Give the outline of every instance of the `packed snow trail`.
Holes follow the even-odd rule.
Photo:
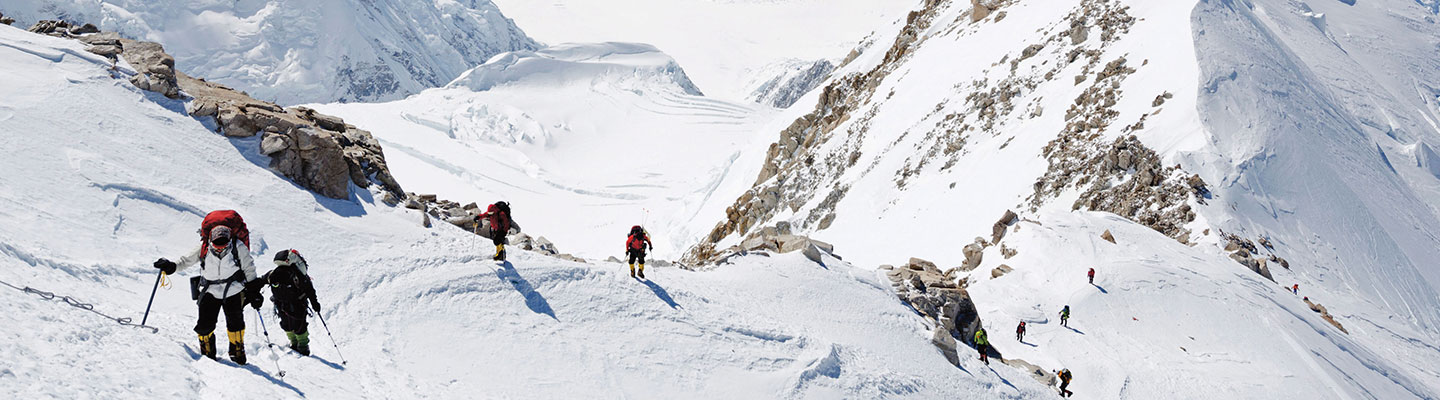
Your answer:
[[[332,200],[306,191],[265,168],[254,138],[228,139],[181,112],[185,104],[135,89],[124,77],[132,72],[124,63],[113,77],[105,60],[84,52],[78,42],[36,35],[0,25],[0,146],[8,156],[0,161],[0,281],[70,295],[109,315],[140,318],[154,282],[153,260],[193,250],[204,209],[236,209],[246,218],[261,273],[274,252],[294,247],[308,259],[324,315],[350,362],[345,366],[312,321],[312,358],[285,352],[272,361],[254,311],[246,309],[248,366],[206,359],[196,350],[195,305],[187,296],[185,275],[169,277],[175,286],[158,292],[148,322],[160,332],[126,326],[63,303],[0,287],[0,394],[16,398],[152,397],[157,398],[579,398],[1034,398],[1049,390],[1017,371],[1004,368],[991,372],[971,359],[955,369],[930,345],[926,327],[885,288],[874,270],[827,257],[823,266],[795,254],[745,257],[717,271],[697,272],[651,267],[646,282],[628,278],[621,264],[580,264],[515,250],[508,264],[489,261],[489,241],[445,224],[426,230],[417,212],[378,204],[369,192],[353,186],[350,200]],[[274,318],[265,317],[272,340],[282,340]]]

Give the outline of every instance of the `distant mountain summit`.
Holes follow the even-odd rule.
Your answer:
[[[16,25],[27,26],[45,18],[97,23],[103,30],[116,31],[128,37],[163,43],[182,69],[243,90],[260,99],[289,104],[320,102],[363,102],[395,100],[449,82],[466,70],[502,52],[537,49],[538,45],[488,0],[425,1],[417,0],[360,1],[354,0],[239,0],[227,5],[169,0],[150,1],[112,0],[85,2],[49,0],[18,0],[5,3],[4,14],[17,19]]]

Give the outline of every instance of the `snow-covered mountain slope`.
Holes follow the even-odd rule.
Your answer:
[[[270,356],[256,312],[247,309],[247,348],[252,364],[242,367],[206,359],[196,353],[192,328],[196,310],[186,296],[183,276],[172,277],[175,288],[159,290],[148,323],[158,331],[121,325],[89,311],[0,285],[0,393],[12,398],[299,398],[1036,398],[1048,389],[1014,369],[990,370],[970,359],[957,370],[938,355],[910,310],[894,300],[873,270],[826,257],[824,266],[794,255],[744,257],[723,271],[703,272],[651,267],[651,281],[633,281],[614,263],[578,264],[517,250],[503,266],[487,260],[488,241],[444,224],[422,229],[418,212],[384,206],[362,195],[353,203],[313,195],[267,170],[250,139],[226,139],[181,111],[186,104],[143,92],[107,72],[108,61],[85,52],[78,42],[30,34],[0,25],[0,150],[0,240],[0,282],[69,296],[108,316],[140,319],[155,276],[149,262],[194,248],[200,216],[212,208],[234,208],[245,216],[260,263],[280,249],[296,248],[309,259],[327,324],[343,350],[344,364],[318,321],[312,320],[314,357]],[[269,338],[284,341],[267,301],[264,313]]]
[[[1075,373],[1074,397],[1118,399],[1190,398],[1427,399],[1437,395],[1434,375],[1406,373],[1397,361],[1408,348],[1370,345],[1353,328],[1348,336],[1312,312],[1302,298],[1235,264],[1228,258],[1205,247],[1188,247],[1146,227],[1107,213],[1050,210],[1037,216],[1044,223],[1019,222],[1020,229],[1004,240],[1021,252],[1012,259],[1001,259],[998,254],[970,274],[971,290],[994,345],[1007,356],[1044,366],[1063,366]],[[1058,310],[1067,305],[1073,310],[1067,327],[1059,326]],[[1024,342],[1017,341],[1013,332],[1018,321],[1028,321]],[[992,280],[992,268],[1006,263],[1015,271]],[[1088,266],[1098,270],[1093,286],[1084,280]],[[1100,238],[1108,230],[1118,241],[1113,244]]]
[[[612,41],[648,43],[673,56],[687,70],[703,92],[718,99],[733,101],[753,100],[752,94],[763,84],[785,72],[797,59],[810,64],[824,59],[837,65],[872,32],[900,18],[915,5],[915,1],[819,0],[750,0],[728,1],[704,0],[552,0],[539,2],[527,0],[495,0],[497,4],[529,34],[546,43]]]
[[[538,46],[489,0],[396,0],[376,1],[336,0],[151,1],[119,0],[90,1],[68,0],[0,0],[0,12],[17,19],[17,25],[28,26],[41,19],[61,19],[81,23],[90,23],[125,36],[162,43],[183,71],[244,90],[258,98],[280,103],[378,101],[392,100],[447,83],[464,71],[502,52],[533,49]]]
[[[401,101],[376,104],[326,104],[312,107],[371,129],[385,147],[392,169],[411,191],[486,202],[507,200],[524,229],[542,234],[568,252],[591,258],[622,257],[624,235],[632,225],[643,224],[651,231],[660,257],[674,257],[711,223],[707,216],[697,226],[695,215],[722,212],[724,203],[710,200],[715,192],[734,193],[743,190],[744,182],[726,181],[732,165],[756,165],[773,128],[764,126],[773,112],[750,104],[726,102],[702,96],[674,60],[649,45],[623,43],[561,44],[540,51],[505,54],[467,72],[450,84]],[[722,208],[702,210],[701,205]]]
[[[1198,109],[1211,142],[1204,150],[1184,155],[1187,163],[1220,185],[1223,199],[1230,209],[1212,213],[1226,230],[1282,238],[1278,241],[1312,254],[1309,278],[1352,291],[1379,306],[1387,307],[1427,332],[1440,332],[1440,188],[1440,179],[1428,173],[1414,151],[1440,142],[1440,57],[1434,56],[1440,42],[1440,23],[1416,3],[1401,1],[1358,3],[1352,6],[1337,2],[1302,3],[1275,1],[1248,3],[1200,2],[1192,18],[1202,89]]]
[[[1319,397],[1433,398],[1440,387],[1440,350],[1428,344],[1439,339],[1436,252],[1440,250],[1433,178],[1414,154],[1440,135],[1430,122],[1436,119],[1435,17],[1415,2],[1397,0],[1351,6],[1343,2],[1245,1],[1156,2],[1087,0],[951,2],[929,1],[893,30],[781,117],[791,120],[761,166],[737,166],[758,171],[752,190],[740,194],[709,237],[721,249],[780,221],[844,248],[876,249],[847,256],[856,265],[891,263],[916,255],[950,267],[968,259],[960,248],[982,235],[989,241],[992,225],[1008,208],[1048,226],[1068,218],[1063,211],[1078,208],[1111,211],[1194,245],[1194,254],[1225,255],[1223,233],[1272,244],[1255,252],[1266,258],[1275,281],[1249,295],[1226,297],[1264,308],[1278,335],[1345,335],[1334,331],[1313,332],[1317,315],[1292,316],[1305,324],[1287,323],[1292,305],[1267,300],[1279,287],[1299,283],[1302,294],[1325,304],[1350,334],[1344,339],[1309,341],[1288,358],[1319,366],[1308,372],[1339,383]],[[1019,271],[1074,267],[1073,280],[1083,279],[1084,268],[1131,270],[1122,254],[1067,258],[1053,253],[1054,244],[1014,244],[1023,258],[1006,261],[997,246],[987,248],[979,270],[985,274],[1002,263]],[[1016,307],[1049,310],[1059,301],[1043,282],[1004,283],[1016,276],[968,282],[982,315],[1002,315]],[[1151,398],[1158,392],[1200,393],[1226,378],[1173,379],[1092,364],[1075,373],[1107,371],[1106,398]],[[1284,396],[1314,382],[1273,383],[1252,373],[1254,388],[1236,390],[1243,397]],[[1132,346],[1120,324],[1086,332],[1085,345],[1103,349]],[[1250,272],[1227,257],[1204,257],[1204,278],[1234,283],[1226,271]],[[1214,318],[1200,314],[1163,330],[1170,336],[1189,335]],[[1157,281],[1144,270],[1116,275],[1114,284],[1137,285]],[[1238,363],[1256,363],[1275,342],[1240,351]],[[1189,255],[1161,254],[1154,261],[1161,266],[1190,266]],[[1037,351],[1067,365],[1066,350],[1040,346]],[[1155,150],[1155,162],[1137,162],[1137,143]],[[1141,353],[1115,357],[1120,365],[1151,359]],[[1209,188],[1189,191],[1189,174],[1197,174]],[[1121,243],[1140,254],[1156,246],[1148,242]],[[1039,250],[1046,256],[1026,261],[1024,253]],[[1013,298],[1034,291],[1036,299]]]

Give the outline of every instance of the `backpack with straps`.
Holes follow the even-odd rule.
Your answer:
[[[229,228],[236,242],[245,244],[248,249],[250,245],[248,228],[240,215],[235,210],[218,210],[208,213],[202,222],[202,226],[199,232],[202,240],[200,263],[201,269],[205,268],[205,256],[210,246],[210,232],[217,226],[225,226]],[[232,243],[230,250],[233,261],[237,269],[241,267],[239,258],[238,247]]]
[[[645,247],[645,233],[642,227],[638,225],[631,227],[627,242],[627,247],[632,250],[643,250]]]

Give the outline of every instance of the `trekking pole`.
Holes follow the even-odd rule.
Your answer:
[[[152,289],[152,294],[150,295],[149,302],[147,302],[147,307],[142,320],[141,326],[145,326],[147,320],[148,322],[148,314],[150,311],[153,304],[153,300],[157,291],[161,281],[164,275],[164,271],[157,271],[157,277],[154,285]]]
[[[283,379],[285,375],[285,371],[279,366],[278,361],[279,356],[275,351],[275,347],[268,335],[268,329],[265,324],[263,317],[258,308],[254,310],[259,318],[263,333],[266,339],[267,345],[270,349],[278,372],[278,376]]]
[[[341,353],[340,349],[329,329],[323,317],[323,314],[319,312],[315,312],[316,316],[319,318],[322,323],[322,327],[324,327],[326,331],[327,335],[332,341],[332,346],[337,350],[337,354],[342,359],[342,365],[346,365],[347,362]]]

